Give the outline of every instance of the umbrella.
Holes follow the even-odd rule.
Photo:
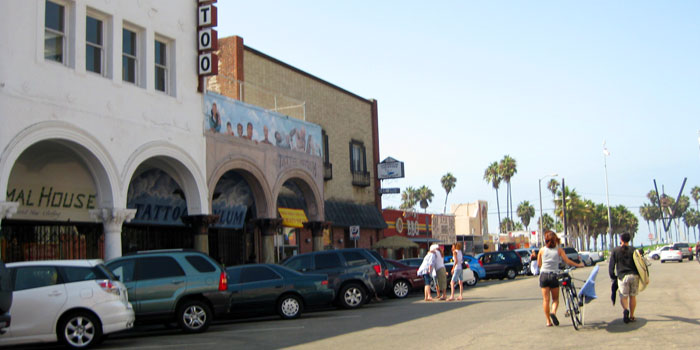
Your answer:
[[[374,249],[382,248],[391,249],[412,248],[416,248],[420,246],[406,237],[400,236],[394,235],[396,236],[391,236],[378,241],[371,247]]]

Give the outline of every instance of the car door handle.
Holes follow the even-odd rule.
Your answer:
[[[59,291],[53,291],[49,294],[47,295],[50,297],[54,297],[61,296],[63,293]]]
[[[175,284],[176,285],[181,284],[185,281],[180,280],[178,281],[172,281],[171,284]]]
[[[273,288],[280,289],[282,288],[282,285],[277,285]]]

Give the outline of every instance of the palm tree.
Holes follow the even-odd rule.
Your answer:
[[[559,190],[560,184],[556,179],[552,178],[548,183],[547,186],[548,190],[552,193],[554,204],[556,208],[556,200],[557,202],[556,195],[557,191]],[[556,215],[555,218],[556,220]]]
[[[651,210],[652,206],[648,204],[644,203],[639,209],[639,212],[642,217],[646,222],[648,226],[648,229],[651,233],[650,222],[652,219],[652,215]]]
[[[405,189],[401,196],[402,202],[400,206],[400,209],[409,209],[414,207],[417,203],[418,202],[417,197],[417,191],[414,187],[410,186],[406,188]]]
[[[427,212],[427,208],[432,201],[434,196],[433,192],[426,186],[424,185],[418,189],[417,192],[417,200],[419,201],[420,207],[424,209],[424,212]]]
[[[700,208],[698,208],[698,203],[700,200],[700,187],[698,186],[694,186],[690,191],[692,199],[695,201],[696,205],[696,210],[700,210]]]
[[[441,183],[443,188],[446,192],[445,204],[444,206],[443,213],[446,213],[446,207],[447,201],[449,194],[456,185],[457,180],[452,174],[448,172],[447,174],[443,175],[441,179]]]
[[[517,214],[525,228],[527,231],[531,219],[535,214],[535,208],[527,201],[522,201],[518,206],[517,210]]]
[[[498,165],[500,175],[507,184],[507,204],[506,202],[507,215],[510,219],[512,223],[513,221],[512,195],[511,188],[511,180],[513,176],[517,173],[517,165],[516,160],[508,155],[505,155]]]
[[[550,230],[554,228],[554,220],[550,215],[545,213],[545,214],[542,215],[542,227],[543,231],[545,231]]]
[[[508,232],[515,226],[513,222],[508,218],[506,217],[501,221],[499,229],[500,229],[500,232]]]
[[[496,192],[497,208],[498,219],[499,225],[499,231],[500,229],[500,225],[501,221],[500,214],[500,208],[498,194],[498,190],[502,179],[498,170],[498,162],[493,162],[485,170],[483,179],[488,183],[492,185]]]

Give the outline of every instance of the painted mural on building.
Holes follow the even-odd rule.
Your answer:
[[[309,154],[321,157],[323,152],[321,144],[322,140],[322,132],[320,126],[251,105],[211,92],[206,92],[204,99],[205,109],[204,113],[205,131],[224,134],[248,140],[257,144],[265,144]]]
[[[381,212],[388,227],[385,230],[385,236],[399,235],[411,238],[428,238],[432,237],[431,230],[431,215],[419,213],[412,211],[386,209]]]

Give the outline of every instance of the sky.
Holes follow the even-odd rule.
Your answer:
[[[521,201],[529,201],[537,211],[528,229],[536,230],[539,207],[538,179],[554,173],[582,197],[598,203],[606,203],[606,161],[610,206],[624,205],[637,216],[655,179],[660,190],[676,198],[684,178],[688,178],[683,193],[690,197],[690,188],[700,185],[700,52],[700,1],[368,1],[272,0],[242,1],[222,0],[218,2],[218,37],[240,35],[248,46],[367,99],[378,100],[380,158],[393,157],[405,163],[405,179],[383,180],[382,187],[428,186],[436,194],[427,212],[442,213],[446,198],[439,179],[449,171],[458,179],[446,205],[486,200],[489,204],[489,229],[494,233],[498,222],[495,190],[482,179],[487,165],[509,155],[517,160],[517,173],[511,181],[514,210]],[[553,214],[552,194],[546,189],[547,177],[543,182],[542,198],[544,213]],[[635,243],[649,244],[647,224],[641,219]],[[400,206],[400,195],[383,195],[383,206]],[[499,191],[501,217],[505,215],[505,184]],[[603,153],[603,141],[611,154],[606,158]]]

